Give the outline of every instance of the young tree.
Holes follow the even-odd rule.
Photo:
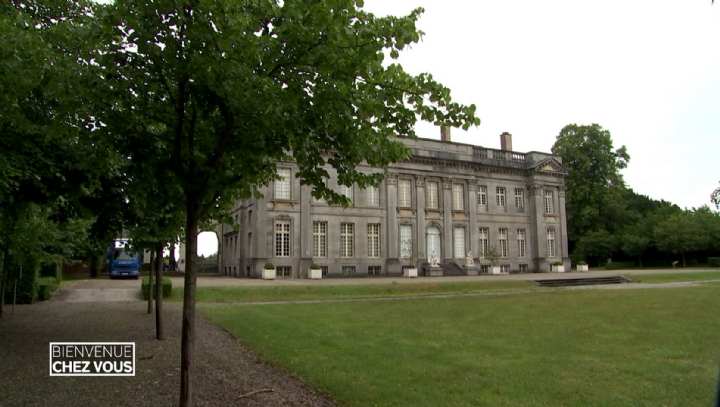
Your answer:
[[[422,11],[418,9],[404,17],[377,17],[363,10],[361,0],[285,1],[240,2],[227,0],[211,1],[117,1],[103,14],[106,43],[95,55],[104,78],[100,116],[114,134],[159,147],[165,154],[153,158],[151,166],[171,169],[173,183],[183,194],[187,259],[195,253],[198,223],[219,217],[237,197],[246,197],[276,177],[275,162],[292,157],[299,167],[298,178],[313,187],[313,195],[344,204],[347,200],[326,187],[324,181],[328,176],[326,164],[335,168],[342,185],[357,183],[360,187],[378,183],[387,164],[407,157],[407,149],[394,137],[415,135],[413,126],[418,118],[463,128],[478,124],[474,106],[463,106],[452,102],[449,91],[426,74],[410,76],[399,65],[385,61],[422,37],[415,24]],[[196,275],[191,261],[186,264],[183,311],[180,405],[191,405],[191,351],[194,340],[194,298]],[[362,162],[380,169],[376,174],[364,174],[355,169]]]

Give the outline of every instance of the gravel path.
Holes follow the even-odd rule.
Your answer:
[[[17,306],[14,314],[7,313],[0,321],[0,406],[171,406],[176,405],[179,391],[179,364],[181,309],[176,303],[165,306],[167,340],[158,342],[154,338],[154,318],[145,313],[146,305],[143,301],[123,302],[74,302],[69,294],[65,293],[63,298],[70,301],[51,301],[33,305]],[[199,318],[197,324],[194,386],[196,406],[334,406],[333,402],[288,374],[261,361],[250,351],[237,342],[229,333]],[[136,377],[48,377],[48,345],[49,341],[136,341]],[[241,398],[242,394],[268,388],[273,390]],[[89,296],[97,298],[97,292]]]

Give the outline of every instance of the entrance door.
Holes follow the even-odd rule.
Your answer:
[[[428,260],[434,257],[441,261],[442,257],[440,241],[440,230],[436,227],[432,226],[427,228],[426,243]]]

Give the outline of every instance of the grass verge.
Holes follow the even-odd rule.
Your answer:
[[[198,287],[196,293],[196,302],[258,302],[316,300],[385,297],[407,296],[437,294],[459,294],[477,292],[496,289],[528,288],[534,286],[529,281],[483,281],[477,282],[397,283],[366,285],[323,285],[277,286],[213,287]],[[183,295],[183,288],[173,289],[171,300],[182,301]]]
[[[672,282],[695,281],[720,280],[720,270],[716,271],[690,272],[683,272],[668,274],[636,274],[629,276],[633,282],[650,283],[663,283]]]

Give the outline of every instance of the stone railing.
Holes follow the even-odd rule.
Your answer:
[[[511,164],[510,165],[518,167],[526,167],[527,159],[527,155],[523,153],[480,147],[473,147],[473,155],[481,161],[487,161],[493,163],[505,165]]]

